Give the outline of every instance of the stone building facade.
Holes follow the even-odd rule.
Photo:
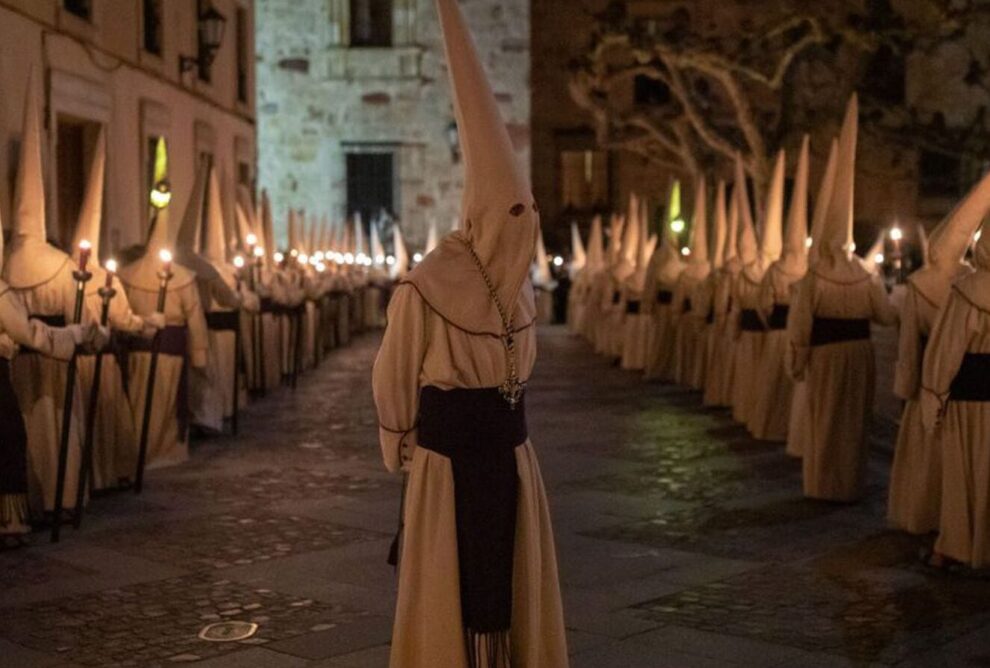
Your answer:
[[[457,216],[463,182],[463,167],[456,153],[456,127],[438,21],[432,0],[256,0],[260,186],[269,190],[278,229],[283,229],[288,208],[303,208],[310,214],[340,219],[358,210],[367,218],[382,206],[398,219],[414,250],[423,246],[430,221],[435,220],[441,232],[448,230]],[[521,162],[528,165],[530,157],[530,17],[529,0],[465,0],[461,3],[490,77]]]
[[[251,0],[132,0],[0,0],[0,214],[8,231],[12,221],[13,194],[28,73],[33,67],[43,120],[48,235],[55,243],[68,244],[76,221],[95,139],[100,128],[105,130],[108,150],[101,251],[105,258],[145,239],[154,140],[164,136],[168,146],[174,207],[181,211],[192,192],[195,166],[201,154],[210,154],[219,171],[224,202],[234,202],[236,182],[254,183],[255,163],[253,8]],[[203,49],[198,38],[199,18],[211,6],[225,19],[222,39],[210,65],[202,70],[197,64],[182,68],[182,57],[196,58]],[[225,215],[233,230],[234,206],[226,206]]]

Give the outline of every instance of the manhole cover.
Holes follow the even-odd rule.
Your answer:
[[[240,621],[229,621],[210,624],[203,628],[199,634],[199,638],[206,641],[215,642],[231,642],[244,640],[254,635],[259,627],[256,623],[252,623]]]

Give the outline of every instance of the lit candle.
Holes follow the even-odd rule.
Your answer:
[[[264,248],[257,246],[256,246],[253,251],[254,257],[258,259],[260,262],[260,260],[264,255]]]
[[[108,290],[112,288],[113,280],[115,274],[117,270],[117,262],[113,259],[106,261],[105,270],[106,275],[105,286]]]
[[[79,273],[85,273],[86,269],[91,252],[91,245],[89,241],[84,239],[79,242]]]
[[[256,234],[251,233],[246,236],[246,241],[248,245],[252,250],[256,245],[258,240]]]
[[[233,261],[234,266],[239,270],[243,268],[245,264],[244,258],[240,255],[236,255]]]
[[[168,250],[164,249],[160,251],[159,256],[163,266],[162,267],[164,273],[169,273],[170,271],[172,260],[172,253]]]

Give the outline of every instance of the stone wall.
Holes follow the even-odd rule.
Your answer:
[[[441,231],[446,231],[457,217],[463,180],[463,165],[453,160],[447,131],[454,117],[438,21],[432,0],[395,0],[392,48],[348,48],[348,0],[256,0],[260,187],[267,188],[273,203],[277,229],[283,234],[287,208],[294,207],[340,220],[347,212],[346,153],[394,149],[396,170],[395,201],[404,232],[414,249],[424,243],[430,219],[435,219]],[[530,25],[528,0],[465,0],[461,2],[523,164],[529,165],[529,73]]]

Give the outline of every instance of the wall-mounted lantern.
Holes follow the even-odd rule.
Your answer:
[[[226,18],[208,1],[205,6],[201,6],[197,21],[198,52],[196,57],[179,55],[180,73],[184,73],[195,68],[199,69],[199,77],[205,81],[210,81],[210,69],[223,40],[226,22]]]

